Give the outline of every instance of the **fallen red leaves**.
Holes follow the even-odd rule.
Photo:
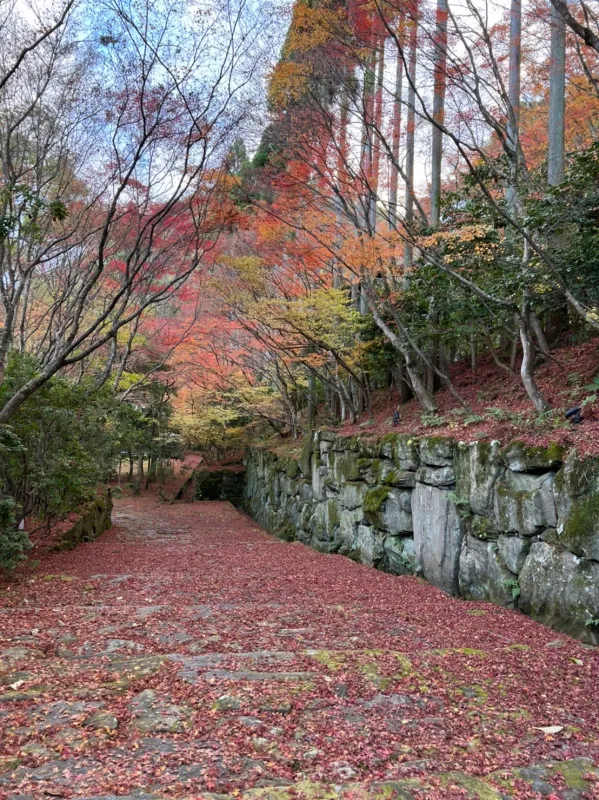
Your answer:
[[[417,797],[446,798],[469,796],[462,785],[434,775],[452,770],[481,777],[506,769],[512,798],[542,797],[512,771],[552,759],[595,758],[599,755],[598,653],[507,609],[450,598],[419,579],[383,574],[339,556],[322,556],[297,543],[287,544],[270,537],[226,503],[161,504],[149,497],[118,501],[118,525],[96,541],[71,552],[48,554],[2,588],[0,618],[0,797],[122,795],[141,789],[166,797],[200,798],[211,792],[238,794],[247,788],[308,780],[348,784],[426,776],[427,789],[416,791]],[[565,785],[559,776],[552,782],[557,798]],[[562,726],[554,735],[538,730],[550,726]],[[590,781],[583,797],[597,796]]]
[[[448,389],[440,391],[434,396],[438,407],[438,418],[445,418],[445,423],[432,426],[423,424],[421,407],[413,400],[400,406],[400,425],[392,429],[392,417],[397,404],[395,393],[382,392],[375,397],[373,423],[365,417],[356,424],[344,424],[338,430],[343,435],[380,435],[392,430],[418,435],[446,435],[467,441],[479,439],[497,439],[503,443],[518,439],[532,445],[545,445],[555,442],[576,448],[582,454],[599,454],[599,406],[594,402],[583,409],[584,421],[580,426],[569,424],[560,415],[558,427],[549,421],[544,425],[533,424],[534,413],[518,376],[511,376],[496,366],[488,356],[472,371],[469,365],[462,362],[452,366],[451,376],[460,394],[476,415],[486,416],[485,421],[464,423],[465,416]],[[554,409],[569,408],[593,393],[585,388],[599,372],[599,348],[596,339],[585,343],[558,348],[553,353],[555,360],[540,365],[535,376],[540,388]],[[488,409],[498,409],[512,415],[510,419],[495,419]]]

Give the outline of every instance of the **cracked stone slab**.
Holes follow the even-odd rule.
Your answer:
[[[153,689],[146,689],[134,697],[130,704],[133,719],[131,724],[135,729],[147,733],[170,733],[181,732],[184,728],[192,713],[191,709],[185,706],[173,704],[166,698],[158,694]]]

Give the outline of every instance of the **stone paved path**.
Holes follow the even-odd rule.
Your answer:
[[[280,543],[225,503],[167,505],[143,498],[118,501],[115,527],[98,540],[68,553],[53,553],[0,591],[0,799],[37,800],[48,797],[82,797],[88,800],[239,797],[269,800],[355,798],[464,798],[599,798],[599,653],[504,609],[452,599],[415,578],[394,578],[337,556],[320,555],[299,544]]]

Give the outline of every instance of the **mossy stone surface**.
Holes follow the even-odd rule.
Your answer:
[[[588,497],[577,499],[565,523],[558,531],[558,540],[566,549],[576,554],[599,562],[599,492],[591,493]]]
[[[517,472],[533,472],[559,468],[565,459],[566,451],[563,446],[555,443],[545,447],[530,446],[520,441],[513,441],[503,449],[501,456],[506,467]]]
[[[297,463],[300,470],[304,477],[310,476],[311,472],[311,461],[313,450],[313,437],[311,431],[305,435],[305,436]]]
[[[381,511],[382,507],[389,496],[391,492],[391,488],[384,486],[378,486],[367,491],[364,497],[363,508],[365,519],[375,526],[380,524]]]
[[[334,468],[334,475],[339,482],[348,481],[359,481],[361,477],[361,471],[359,467],[359,460],[353,452],[348,452],[337,455]]]
[[[429,466],[434,466],[441,467],[453,465],[453,457],[456,444],[454,440],[448,437],[434,436],[429,436],[420,440],[420,458],[423,463]]]
[[[489,517],[478,515],[470,515],[465,521],[466,528],[469,534],[475,538],[484,541],[492,540],[496,539],[499,533],[494,521]]]
[[[111,527],[112,523],[111,517],[113,506],[112,494],[109,490],[102,492],[81,507],[78,519],[71,528],[62,534],[59,541],[55,547],[58,551],[72,549],[81,543],[93,541],[105,531]]]
[[[561,550],[545,542],[534,542],[519,576],[520,589],[519,608],[533,618],[591,644],[599,644],[598,632],[595,626],[587,624],[590,620],[599,618],[599,563],[578,557],[570,552]]]
[[[507,470],[496,483],[494,510],[496,523],[499,530],[506,533],[516,533],[527,536],[539,535],[547,528],[555,527],[557,520],[556,508],[553,490],[554,473],[534,474],[517,473]]]
[[[399,463],[400,467],[405,470],[414,471],[420,466],[420,443],[418,439],[408,434],[401,434],[396,437],[395,452],[395,458]]]

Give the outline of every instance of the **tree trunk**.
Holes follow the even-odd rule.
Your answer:
[[[391,231],[397,227],[398,211],[398,184],[399,172],[396,166],[399,162],[401,127],[401,114],[403,71],[403,63],[402,52],[398,49],[396,65],[392,127],[392,157],[389,192],[389,227]],[[403,48],[404,42],[404,19],[402,14],[400,19],[398,36],[399,48]]]
[[[370,188],[370,228],[374,233],[376,229],[378,211],[377,207],[381,149],[380,140],[382,133],[383,95],[383,82],[385,62],[385,38],[381,37],[378,50],[376,81],[376,91],[374,103],[373,149],[371,174],[369,178]]]
[[[415,154],[415,100],[416,96],[415,87],[417,61],[417,23],[415,18],[410,21],[408,80],[407,105],[406,148],[406,162],[405,209],[405,225],[409,234],[412,225],[414,212],[414,176]],[[413,264],[413,248],[410,242],[406,242],[404,248],[404,273],[406,280]]]
[[[506,193],[509,208],[513,215],[517,214],[518,199],[519,161],[519,138],[521,94],[521,21],[522,17],[521,0],[512,0],[510,12],[510,48],[508,94],[509,101],[507,131],[508,142],[511,153],[510,178]]]
[[[551,355],[549,346],[539,320],[535,312],[533,311],[530,316],[531,327],[535,337],[539,349],[542,354],[547,357]]]
[[[537,385],[533,376],[535,360],[534,348],[531,340],[530,333],[529,313],[528,309],[524,309],[518,319],[520,338],[523,354],[521,368],[521,377],[525,390],[535,409],[540,413],[548,411],[550,407]]]
[[[550,71],[549,123],[548,133],[548,183],[553,186],[562,182],[564,175],[565,107],[565,22],[559,11],[552,4],[551,13],[551,38]]]
[[[430,220],[434,228],[438,226],[440,219],[441,177],[443,134],[439,127],[444,121],[446,82],[447,41],[447,27],[448,9],[447,0],[437,0],[434,69],[433,125],[432,132],[431,171],[431,205]]]
[[[363,110],[361,169],[363,188],[362,203],[363,231],[369,231],[371,216],[370,210],[372,201],[371,185],[373,158],[373,124],[374,100],[376,77],[375,77],[377,53],[375,49],[368,56],[363,79]]]
[[[403,357],[407,374],[414,396],[425,411],[432,412],[437,411],[432,395],[428,390],[419,369],[419,365],[413,349],[403,337],[393,331],[382,318],[373,300],[367,295],[370,309],[376,324],[392,345]]]
[[[314,428],[316,415],[316,379],[314,374],[310,369],[308,380],[308,392],[307,415],[307,426],[308,430],[312,430]]]

